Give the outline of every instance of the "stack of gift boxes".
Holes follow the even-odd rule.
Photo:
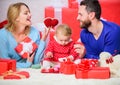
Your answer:
[[[53,6],[47,7],[45,7],[45,18],[48,17],[57,18],[61,17],[61,20],[58,20],[62,23],[63,23],[67,24],[71,27],[73,35],[72,33],[72,36],[73,40],[78,40],[79,38],[79,37],[81,30],[79,24],[79,22],[77,20],[78,10],[79,2],[76,0],[68,0],[68,7],[61,7],[60,10],[56,10],[57,8]],[[101,8],[102,8],[102,12],[101,17],[107,20],[109,20],[118,24],[120,24],[120,16],[119,18],[120,9],[118,9],[119,7],[120,2],[117,0],[112,0],[109,2],[106,0],[100,0]],[[56,12],[60,11],[59,12],[59,13]],[[110,9],[112,10],[109,10]]]
[[[58,22],[61,23],[67,24],[71,27],[72,31],[72,37],[74,41],[75,39],[75,41],[79,39],[80,30],[79,26],[79,22],[77,21],[78,9],[78,2],[75,0],[68,0],[68,7],[57,7],[53,6],[45,7],[45,18],[48,17],[56,18],[60,21]]]
[[[77,63],[79,64],[76,64],[68,59],[67,61],[61,63],[60,68],[60,73],[67,74],[67,75],[74,74],[75,74],[76,79],[90,79],[88,78],[97,79],[106,79],[110,78],[110,69],[107,67],[99,67],[99,63],[98,60],[94,59],[80,59],[81,62]]]
[[[0,59],[0,74],[1,74],[7,71],[11,70],[15,72],[16,70],[16,60],[6,59]]]
[[[110,78],[110,69],[107,67],[99,67],[98,62],[98,60],[94,59],[81,59],[81,62],[78,64],[76,64],[68,59],[67,61],[61,63],[59,71],[59,73],[66,74],[68,75],[75,74],[76,79],[86,79],[90,78],[95,79],[106,79]],[[16,61],[12,59],[0,59],[0,79],[18,79],[29,78],[29,76],[30,76],[28,72],[24,71],[17,72],[16,69]]]
[[[24,71],[19,71],[21,72],[16,71],[16,60],[12,59],[4,59],[0,58],[0,79],[22,79],[29,78],[29,76],[30,76],[28,72]]]

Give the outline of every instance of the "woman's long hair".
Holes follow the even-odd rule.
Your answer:
[[[11,32],[14,32],[15,31],[16,21],[16,20],[20,13],[20,9],[22,5],[23,7],[23,5],[27,7],[29,9],[29,8],[25,3],[19,2],[20,3],[11,4],[8,9],[7,16],[8,24],[6,25],[6,29]],[[28,34],[30,30],[30,26],[26,26],[25,30],[25,34]],[[29,10],[29,11],[30,11],[31,10]]]

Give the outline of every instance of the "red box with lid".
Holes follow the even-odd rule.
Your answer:
[[[85,69],[78,68],[76,69],[75,76],[77,79],[106,79],[110,78],[110,69],[107,67],[94,67]]]
[[[16,60],[12,59],[4,59],[0,58],[0,74],[10,70],[15,71],[16,71]]]

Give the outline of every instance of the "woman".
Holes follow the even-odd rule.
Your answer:
[[[8,23],[6,27],[0,30],[0,57],[3,58],[16,59],[17,63],[17,68],[25,68],[29,67],[33,64],[37,64],[41,61],[39,60],[43,57],[40,57],[43,52],[45,45],[45,40],[49,32],[49,27],[47,31],[46,29],[45,32],[42,37],[40,40],[40,38],[39,31],[37,30],[33,27],[31,27],[31,15],[29,7],[24,3],[17,3],[10,5],[10,6],[8,10],[7,17]],[[14,49],[18,44],[19,43],[23,41],[26,37],[28,37],[38,45],[38,49],[31,55],[30,54],[28,58],[27,56],[27,59],[24,59],[21,57],[19,55]]]

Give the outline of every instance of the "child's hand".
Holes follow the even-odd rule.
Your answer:
[[[46,56],[44,57],[51,58],[53,57],[53,53],[51,52],[47,52]]]
[[[61,58],[58,59],[59,62],[63,62],[67,61],[67,58],[65,57]]]

